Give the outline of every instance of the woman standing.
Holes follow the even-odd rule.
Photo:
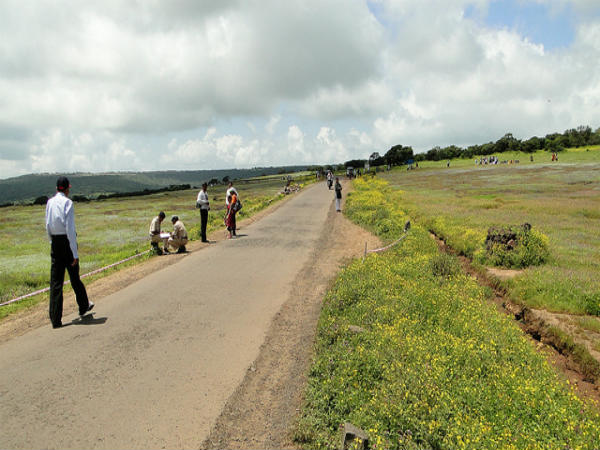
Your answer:
[[[225,224],[229,233],[228,238],[233,238],[235,235],[235,230],[236,222],[235,218],[237,202],[237,194],[234,192],[227,196],[228,203],[227,204],[227,212],[225,218]]]
[[[336,206],[336,210],[337,212],[341,212],[342,187],[339,180],[339,177],[336,177],[335,188],[334,186],[335,192]]]

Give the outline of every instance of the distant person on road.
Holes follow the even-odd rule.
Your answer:
[[[239,198],[239,195],[237,191],[233,186],[231,181],[227,190],[226,197],[226,205],[228,209],[227,215],[231,217],[230,218],[231,223],[228,227],[228,231],[231,227],[232,235],[237,236],[236,231],[237,227],[236,220],[236,212],[235,208],[230,208],[230,204],[231,200],[235,204]],[[230,209],[231,209],[232,214],[229,213]]]
[[[327,185],[329,190],[331,190],[333,183],[333,176],[331,172],[331,171],[328,170],[326,174]]]
[[[186,253],[186,248],[185,246],[188,242],[188,236],[187,231],[183,223],[178,216],[174,215],[171,219],[173,226],[173,231],[168,239],[167,248],[171,247],[176,250],[176,253]]]
[[[201,242],[208,243],[206,233],[208,218],[208,212],[210,209],[209,200],[207,192],[207,183],[203,183],[202,188],[199,193],[197,199],[196,206],[200,209],[201,225]]]
[[[73,202],[68,198],[71,185],[66,177],[61,176],[57,180],[57,194],[48,200],[46,207],[46,215],[45,219],[47,235],[51,243],[51,265],[50,288],[49,315],[53,328],[62,328],[63,298],[63,288],[65,269],[68,271],[72,287],[75,294],[81,318],[94,307],[94,303],[89,301],[85,287],[80,278],[79,271],[80,267],[76,234]]]
[[[341,212],[341,207],[342,191],[342,187],[339,180],[339,177],[336,177],[335,188],[334,186],[335,192],[335,196],[336,210],[337,212]]]
[[[168,238],[161,238],[161,224],[165,217],[165,214],[162,210],[151,222],[149,232],[152,247],[154,252],[159,255],[162,255],[163,251],[168,254],[167,243]],[[161,241],[163,246],[163,250],[158,246]]]

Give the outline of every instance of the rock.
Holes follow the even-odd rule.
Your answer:
[[[497,227],[490,227],[485,241],[486,248],[488,252],[496,245],[500,244],[509,250],[515,249],[519,242],[522,235],[529,233],[531,226],[529,223],[525,223],[519,226]]]
[[[348,328],[349,331],[356,334],[362,333],[367,331],[363,328],[359,326],[354,325],[350,325]]]
[[[341,445],[341,450],[347,450],[354,443],[357,438],[361,441],[356,447],[351,447],[360,450],[369,450],[369,441],[367,433],[361,429],[348,422],[343,425]]]

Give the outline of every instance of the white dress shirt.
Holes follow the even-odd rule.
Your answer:
[[[55,196],[49,199],[46,206],[46,229],[50,242],[53,235],[66,235],[74,258],[78,260],[77,242],[76,237],[73,202],[61,192],[57,192]]]
[[[197,198],[197,203],[200,205],[200,209],[209,210],[209,201],[208,194],[204,190],[200,190],[200,191]]]

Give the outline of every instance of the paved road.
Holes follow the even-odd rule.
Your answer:
[[[176,264],[163,269],[98,302],[93,321],[88,324],[73,324],[55,331],[48,325],[0,345],[0,448],[199,448],[228,398],[242,380],[247,369],[256,358],[271,320],[291,293],[292,282],[312,254],[334,195],[320,183],[299,193],[271,214],[242,230],[240,239],[222,242],[188,255]],[[66,324],[76,316],[62,318]]]

